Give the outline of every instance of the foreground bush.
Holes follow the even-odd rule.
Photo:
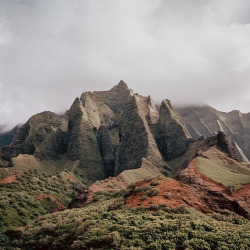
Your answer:
[[[61,212],[43,216],[38,219],[24,228],[6,231],[3,237],[7,243],[9,238],[12,243],[11,247],[19,247],[22,249],[135,249],[239,249],[250,249],[250,225],[248,221],[232,213],[228,212],[221,214],[208,216],[192,210],[174,209],[173,211],[164,207],[159,206],[156,212],[142,207],[136,209],[132,209],[122,204],[122,201],[117,202],[113,199],[109,200],[95,202],[83,208],[68,210]]]

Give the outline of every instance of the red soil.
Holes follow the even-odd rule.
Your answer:
[[[232,197],[238,201],[240,205],[250,212],[250,184],[243,185],[243,188],[240,189],[235,191],[232,193]]]
[[[110,177],[104,180],[98,181],[94,183],[89,187],[94,193],[100,191],[108,190],[109,191],[115,190],[119,190],[128,186],[127,182],[125,181],[123,177],[118,175],[117,177]]]
[[[123,177],[118,175],[117,177],[110,177],[104,180],[98,181],[92,184],[89,188],[89,195],[87,199],[87,202],[93,201],[92,200],[94,196],[94,193],[101,191],[105,191],[120,190],[126,188],[128,185],[126,181],[125,181]]]
[[[16,175],[12,175],[5,178],[1,180],[0,179],[0,184],[7,183],[19,182],[18,181],[16,178],[22,175],[20,174]]]
[[[179,173],[178,178],[180,181],[191,186],[204,193],[204,197],[209,204],[210,208],[215,209],[220,208],[225,209],[234,209],[234,211],[246,217],[249,217],[250,207],[250,184],[245,185],[239,190],[234,191],[230,193],[228,189],[222,185],[210,179],[198,171],[197,166],[197,160],[196,158],[189,163],[188,167]]]
[[[122,176],[118,175],[117,177],[110,177],[104,180],[98,181],[97,181],[94,183],[88,188],[83,189],[72,201],[69,205],[70,208],[81,207],[84,202],[88,203],[92,201],[96,192],[105,191],[120,190],[125,189],[128,185],[128,184],[124,179]]]
[[[52,195],[48,195],[44,194],[46,195],[38,195],[35,197],[39,200],[43,200],[49,197],[50,199],[56,202],[57,206],[52,209],[53,211],[54,212],[61,211],[67,208],[65,207],[67,206],[65,206],[54,197]]]
[[[158,181],[159,185],[151,188],[157,188],[159,191],[158,195],[152,197],[148,197],[147,199],[143,201],[142,198],[145,194],[142,192],[140,192],[135,195],[134,194],[128,197],[126,201],[126,204],[132,207],[137,207],[138,205],[142,205],[149,208],[153,204],[161,205],[159,204],[166,204],[170,208],[174,208],[183,205],[187,207],[193,207],[197,210],[204,213],[212,212],[202,198],[202,196],[199,191],[194,188],[181,183],[175,180],[170,178],[166,178],[166,179]],[[150,183],[143,181],[137,182],[137,186],[141,187],[150,186]]]
[[[225,192],[226,190],[226,188],[222,185],[213,180],[210,179],[200,172],[198,171],[197,166],[197,158],[195,158],[189,163],[188,167],[179,173],[178,178],[179,179],[184,183],[189,184],[197,188],[198,187],[202,187],[202,189],[207,190],[211,190],[219,192]]]
[[[72,175],[66,172],[62,172],[62,175],[66,178],[75,182],[79,180],[78,179]]]

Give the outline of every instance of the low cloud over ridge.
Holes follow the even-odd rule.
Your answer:
[[[62,0],[47,1],[41,0],[0,1],[0,124],[7,124],[11,127],[28,119],[32,114],[46,110],[61,112],[69,108],[75,97],[88,90],[104,90],[110,88],[122,78],[136,92],[146,95],[151,94],[156,102],[168,97],[175,105],[189,105],[206,103],[222,111],[238,109],[244,112],[250,112],[250,15],[250,2],[246,0],[235,1],[231,0],[211,1],[189,0],[152,1],[114,0],[100,1]]]

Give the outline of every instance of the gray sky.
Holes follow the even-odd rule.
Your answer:
[[[110,88],[122,79],[136,92],[145,95],[151,94],[156,103],[168,97],[175,105],[185,105],[206,103],[222,111],[238,109],[244,112],[250,112],[250,0],[244,0],[144,0],[87,0],[0,0],[0,124],[6,123],[10,127],[27,120],[31,115],[46,110],[61,112],[69,108],[75,98],[86,90],[105,90]]]

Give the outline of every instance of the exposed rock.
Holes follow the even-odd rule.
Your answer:
[[[39,149],[40,145],[44,142],[46,138],[50,137],[51,134],[59,129],[66,131],[67,127],[67,121],[58,117],[57,115],[51,112],[47,111],[35,115],[30,118],[24,125],[19,128],[15,136],[12,144],[1,148],[1,153],[4,158],[8,160],[12,157],[16,157],[19,154],[29,154],[31,155],[35,153],[35,151]]]
[[[115,166],[115,155],[114,146],[113,148],[111,137],[110,137],[108,129],[103,126],[101,126],[98,130],[97,134],[97,138],[99,147],[100,153],[101,154],[104,166],[104,169],[107,177],[112,176],[114,176]]]
[[[246,188],[243,196],[239,195],[238,196],[234,195],[228,193],[228,189],[222,185],[210,179],[198,171],[197,166],[197,159],[195,158],[189,163],[188,167],[180,172],[177,179],[183,183],[190,185],[196,189],[200,191],[203,196],[203,198],[212,210],[223,209],[227,209],[239,214],[247,218],[250,218],[249,214],[250,210],[249,203],[248,205],[247,199],[244,203],[244,198],[247,194],[249,200],[250,197],[250,190]]]
[[[142,97],[136,96],[132,96],[129,101],[126,109],[124,113],[121,121],[120,134],[120,144],[117,150],[117,160],[115,172],[116,175],[122,172],[123,170],[140,168],[143,156],[147,159],[154,165],[160,167],[163,165],[162,158],[158,150],[156,143],[148,125],[147,118],[147,114],[145,118],[145,101]]]
[[[201,107],[194,107],[178,108],[177,110],[181,115],[190,133],[194,139],[198,139],[200,135],[209,136],[215,134],[219,131],[225,132],[229,137],[232,142],[236,142],[238,146],[243,152],[246,157],[250,160],[250,113],[244,114],[236,110],[229,112],[229,113],[217,111],[217,110],[211,107],[207,106]]]
[[[160,150],[165,158],[165,159],[170,160],[184,154],[187,149],[189,144],[193,141],[189,133],[181,119],[179,115],[172,106],[169,100],[165,99],[161,104],[159,114],[160,112],[159,121],[159,130],[158,145]]]
[[[41,144],[39,148],[38,147],[34,155],[44,159],[44,158],[49,159],[55,159],[59,158],[59,156],[66,153],[67,152],[68,142],[68,137],[67,133],[63,131],[59,128],[58,130],[54,131],[49,135],[46,138]]]
[[[123,113],[125,109],[129,99],[132,94],[133,96],[133,91],[128,88],[127,84],[121,81],[109,91],[102,91],[86,92],[82,94],[80,99],[85,109],[87,114],[88,120],[90,124],[98,129],[100,125],[107,126],[113,123],[115,123],[119,120]]]
[[[126,109],[122,118],[120,130],[120,144],[117,150],[117,161],[115,171],[115,175],[116,175],[127,169],[133,169],[138,168],[141,164],[141,159],[146,155],[147,151],[148,141],[146,129],[144,125],[143,121],[139,114],[138,107],[136,100],[134,96],[132,96],[129,101]]]
[[[93,179],[101,179],[105,178],[105,175],[102,163],[102,159],[100,154],[96,136],[96,132],[93,129],[86,115],[87,112],[83,106],[81,101],[77,98],[71,107],[68,113],[69,121],[69,126],[68,130],[69,142],[67,152],[68,157],[72,160],[80,160],[80,167],[86,171],[88,178]]]
[[[250,163],[250,162],[242,150],[234,140],[232,143],[232,144],[237,151],[240,156],[241,156],[242,160],[246,162],[246,163]]]
[[[135,97],[137,101],[139,108],[141,112],[145,118],[148,124],[157,124],[159,119],[159,114],[153,101],[151,96],[145,97],[139,95],[135,95]]]
[[[198,156],[202,156],[204,158],[208,157],[207,156],[204,152],[208,150],[210,148],[214,146],[219,147],[217,148],[228,154],[229,157],[238,161],[242,161],[242,159],[240,155],[236,149],[232,144],[229,139],[225,133],[219,132],[218,134],[210,137],[204,138],[206,137],[202,136],[196,141],[190,144],[186,152],[184,161],[183,161],[181,169],[185,169],[188,165],[194,158]]]
[[[217,135],[217,144],[222,150],[226,152],[229,156],[230,157],[238,161],[242,161],[243,160],[241,156],[237,151],[233,145],[232,144],[230,140],[224,132],[219,131]]]

